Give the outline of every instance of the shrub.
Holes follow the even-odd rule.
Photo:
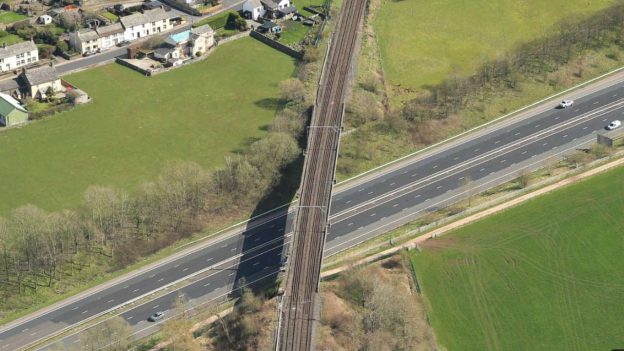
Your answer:
[[[5,30],[0,30],[0,37],[5,37],[9,35],[9,33]]]

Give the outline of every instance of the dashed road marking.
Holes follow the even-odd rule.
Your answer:
[[[521,153],[523,155],[527,153],[527,150],[526,150]]]
[[[89,311],[88,310],[84,310],[86,311],[81,312],[81,314],[85,314]]]
[[[188,268],[184,268],[182,271],[184,272],[188,270],[190,268],[186,267]]]
[[[112,300],[107,301],[107,303],[111,303],[114,302],[114,299],[110,299]]]
[[[159,305],[155,305],[154,307],[153,305],[153,309],[155,309],[159,307]]]
[[[399,206],[399,203],[397,203],[392,206],[393,208]]]
[[[133,292],[138,292],[139,290],[140,289],[137,289],[133,290]]]
[[[160,282],[164,280],[164,278],[161,278],[157,281]]]
[[[351,222],[350,223],[349,222],[347,226],[351,226],[355,223]]]
[[[206,287],[209,286],[211,283],[207,283],[202,286]]]
[[[372,217],[376,215],[376,214],[377,213],[373,213],[369,215]]]

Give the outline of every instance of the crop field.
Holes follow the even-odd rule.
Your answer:
[[[624,168],[620,168],[544,196],[426,243],[421,253],[414,254],[412,262],[427,303],[430,318],[439,342],[450,350],[610,350],[624,347],[624,261],[621,256],[624,246]]]
[[[10,24],[17,21],[29,18],[25,16],[14,12],[0,11],[0,23],[6,24]]]
[[[294,60],[252,39],[245,38],[221,46],[206,60],[149,78],[116,64],[109,65],[65,77],[69,81],[89,93],[93,99],[91,103],[22,128],[0,132],[0,180],[0,216],[25,203],[32,203],[49,210],[71,207],[79,203],[83,191],[90,185],[109,185],[130,191],[142,182],[154,179],[166,162],[173,160],[193,160],[208,168],[224,164],[224,157],[245,147],[249,143],[263,136],[278,107],[278,83],[292,75],[294,68]]]
[[[377,34],[385,76],[392,89],[393,101],[402,101],[417,94],[428,86],[436,85],[452,74],[468,74],[485,61],[505,53],[522,43],[547,34],[561,20],[576,16],[589,15],[612,4],[612,0],[587,1],[583,0],[554,0],[550,1],[532,0],[525,1],[503,0],[445,1],[422,1],[410,0],[400,1],[382,0],[383,4],[380,8],[374,23]]]

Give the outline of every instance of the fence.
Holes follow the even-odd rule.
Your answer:
[[[175,0],[162,0],[161,2],[165,3],[165,4],[177,9],[188,14],[195,16],[201,16],[202,14],[200,11],[190,6],[185,3],[179,2]]]
[[[267,36],[255,31],[251,31],[250,36],[290,56],[298,60],[303,59],[303,51],[297,51],[285,45],[267,37]]]

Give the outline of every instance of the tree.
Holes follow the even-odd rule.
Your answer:
[[[115,316],[82,332],[80,335],[80,349],[88,351],[125,351],[129,348],[134,332],[131,326],[120,316]]]
[[[69,47],[66,41],[62,40],[60,40],[56,45],[56,50],[60,53],[67,52],[69,49]]]
[[[280,92],[282,99],[288,102],[302,102],[305,98],[306,93],[304,84],[298,79],[294,78],[290,78],[279,83]]]
[[[245,20],[245,19],[242,18],[238,12],[230,12],[226,21],[225,29],[233,30],[236,29],[241,31],[246,29],[247,24]]]

